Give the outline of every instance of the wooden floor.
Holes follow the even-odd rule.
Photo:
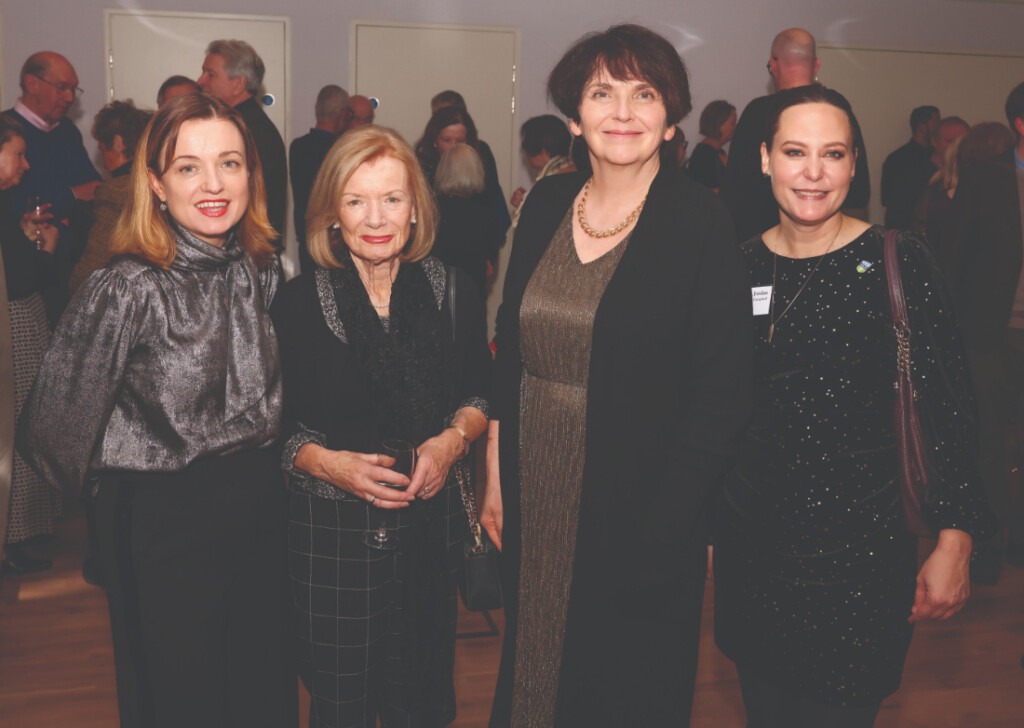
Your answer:
[[[117,724],[113,663],[104,593],[84,583],[79,572],[85,532],[79,517],[62,523],[54,543],[55,569],[32,577],[5,578],[0,587],[0,727],[27,728],[73,725],[77,728],[108,728]],[[1019,662],[1024,651],[1024,570],[1007,568],[997,587],[977,587],[968,608],[950,623],[919,626],[912,646],[901,691],[885,702],[876,728],[1020,728],[1024,725],[1024,670]],[[713,594],[707,595],[693,723],[694,728],[733,728],[745,724],[733,665],[716,651],[712,638],[711,606]],[[498,636],[466,636],[457,643],[456,682],[459,718],[454,725],[465,728],[486,725],[500,647]],[[486,632],[489,628],[481,615],[466,613],[460,616],[460,634]]]

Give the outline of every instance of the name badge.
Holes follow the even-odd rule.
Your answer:
[[[767,315],[769,313],[772,289],[772,286],[768,285],[769,286],[752,287],[752,292],[753,316]]]

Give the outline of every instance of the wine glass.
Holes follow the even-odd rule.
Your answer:
[[[380,447],[380,454],[392,459],[394,463],[386,467],[391,470],[411,478],[415,468],[416,458],[416,449],[411,443],[401,440],[385,440]],[[377,528],[363,533],[363,543],[371,548],[379,550],[392,550],[397,547],[398,539],[388,528],[388,518],[386,512],[382,512]],[[398,490],[405,491],[408,487],[382,481],[377,482],[381,485]]]
[[[34,195],[29,198],[27,206],[27,212],[30,216],[30,220],[36,227],[34,237],[37,247],[41,247],[41,234],[40,227],[48,222],[46,215],[48,208],[48,201],[42,196],[38,195]]]

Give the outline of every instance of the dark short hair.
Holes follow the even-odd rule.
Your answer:
[[[780,117],[786,109],[800,105],[814,103],[823,103],[836,107],[844,112],[850,125],[852,140],[855,146],[861,138],[860,128],[849,101],[839,92],[818,84],[812,84],[780,91],[773,95],[772,99],[773,103],[766,127],[764,142],[767,148],[771,149],[775,135],[778,131]]]
[[[936,106],[928,105],[924,105],[913,109],[910,116],[910,127],[913,133],[921,124],[926,124],[934,117],[939,115],[940,111]]]
[[[179,86],[191,86],[196,93],[201,90],[198,84],[194,79],[181,75],[172,75],[163,82],[158,90],[157,99],[157,104],[160,105],[163,103],[166,92],[171,88]]]
[[[431,108],[455,107],[466,112],[467,106],[464,98],[459,92],[452,90],[444,90],[435,95],[431,100]]]
[[[615,25],[603,32],[585,35],[570,48],[552,70],[548,80],[548,95],[564,116],[579,122],[579,108],[586,85],[596,73],[604,69],[616,80],[642,79],[653,86],[662,97],[667,115],[666,123],[671,127],[688,114],[692,107],[687,73],[684,63],[675,48],[662,36],[642,26],[629,24]]]
[[[529,118],[521,127],[520,131],[521,145],[526,154],[533,156],[545,150],[552,156],[568,155],[572,137],[564,121],[556,116],[548,114]]]
[[[153,113],[136,108],[132,99],[122,101],[116,100],[106,105],[99,111],[94,119],[91,133],[94,139],[108,148],[112,147],[115,136],[121,136],[124,144],[124,155],[130,160],[134,158],[139,141]]]
[[[699,125],[699,133],[706,137],[718,139],[721,134],[721,128],[729,118],[736,110],[735,106],[724,100],[714,100],[706,105],[700,116]]]
[[[1018,138],[1020,138],[1015,126],[1015,121],[1019,118],[1024,118],[1024,81],[1013,89],[1008,96],[1005,105],[1005,112],[1010,127]]]
[[[24,130],[21,124],[12,116],[3,112],[0,116],[0,148],[7,144],[12,138],[17,137],[24,138]]]
[[[478,150],[478,137],[476,127],[470,115],[465,111],[456,107],[442,107],[432,115],[425,128],[422,136],[415,146],[415,154],[424,168],[431,176],[436,168],[440,158],[436,145],[436,138],[444,128],[458,124],[464,125],[467,130],[467,143]]]

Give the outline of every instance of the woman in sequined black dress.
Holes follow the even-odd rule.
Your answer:
[[[843,216],[840,210],[854,174],[854,119],[845,98],[819,86],[784,92],[762,149],[762,169],[771,176],[781,224],[743,245],[754,295],[755,411],[737,466],[725,483],[715,548],[716,641],[737,666],[750,727],[872,726],[883,698],[897,689],[915,621],[945,619],[959,611],[969,595],[968,561],[973,539],[989,529],[989,515],[974,475],[972,404],[958,332],[933,261],[918,238],[903,235],[898,254],[912,330],[914,376],[932,466],[949,494],[929,515],[940,536],[933,552],[918,570],[916,538],[905,529],[900,505],[893,418],[896,353],[882,253],[883,230]]]

